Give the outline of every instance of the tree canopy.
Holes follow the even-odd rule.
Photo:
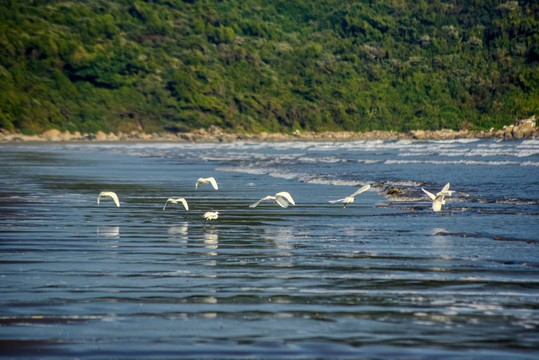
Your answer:
[[[0,128],[35,133],[51,128],[80,132],[113,131],[184,131],[213,125],[237,131],[259,132],[345,130],[349,131],[429,129],[472,129],[499,128],[515,119],[528,117],[538,111],[539,5],[536,1],[379,0],[375,1],[321,0],[153,0],[95,0],[91,1],[3,0],[0,4]]]

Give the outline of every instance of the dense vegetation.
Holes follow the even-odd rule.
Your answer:
[[[154,0],[95,0],[91,1],[1,0],[0,8],[0,127],[32,133],[51,128],[81,132],[142,130],[149,132],[166,130],[181,131],[213,125],[238,131],[345,130],[381,130],[498,128],[516,118],[528,117],[538,111],[539,7],[537,1],[455,0],[226,0]]]

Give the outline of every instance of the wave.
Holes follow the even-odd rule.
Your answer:
[[[518,198],[513,198],[506,197],[499,199],[495,200],[495,203],[509,205],[539,205],[539,200],[526,199]]]
[[[267,168],[243,166],[234,167],[231,166],[227,167],[220,167],[215,170],[221,171],[236,172],[257,175],[265,175],[277,178],[281,178],[290,180],[295,179],[303,183],[314,184],[322,184],[338,186],[356,186],[367,183],[366,181],[360,179],[356,180],[348,180],[326,177],[318,175],[309,174],[296,172],[284,171],[273,168]]]
[[[385,160],[383,164],[423,164],[446,165],[450,164],[465,165],[483,165],[494,166],[507,165],[530,166],[539,166],[539,162],[531,161],[522,162],[516,161],[488,161],[466,160],[453,160],[455,161],[447,160]]]

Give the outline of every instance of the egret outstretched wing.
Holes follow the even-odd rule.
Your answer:
[[[295,205],[295,203],[293,199],[289,193],[287,192],[280,192],[275,195],[276,202],[282,207],[285,208],[287,208],[291,202],[292,205]]]
[[[291,204],[295,205],[295,203],[291,195],[287,192],[280,192],[276,194],[274,195],[276,196],[269,196],[269,195],[250,205],[253,208],[259,205],[261,202],[269,200],[275,200],[274,202],[278,203],[281,207],[286,208]]]
[[[274,196],[267,196],[250,205],[249,207],[254,208],[260,204],[260,203],[264,201],[276,199],[275,198]]]
[[[445,204],[444,196],[441,192],[436,195],[433,194],[422,188],[421,188],[424,193],[426,193],[429,198],[433,201],[432,206],[433,211],[437,212],[441,210],[443,204]]]
[[[446,183],[440,192],[446,192],[448,191],[450,187],[450,183],[447,183],[447,185]]]
[[[436,196],[428,191],[422,188],[421,188],[424,193],[426,193],[429,198],[433,201],[436,199]]]
[[[165,204],[163,208],[164,211],[166,207],[169,202],[173,204],[178,204],[176,203],[181,202],[183,205],[185,209],[185,210],[189,210],[189,207],[187,202],[185,198],[169,198]]]
[[[442,189],[441,191],[436,194],[436,196],[442,195],[445,196],[452,196],[452,195],[454,191],[449,191],[450,183],[447,183]]]
[[[98,206],[100,203],[100,199],[104,197],[111,197],[118,208],[120,205],[119,199],[116,193],[107,191],[103,191],[105,192],[101,192],[98,196],[97,201]]]
[[[350,196],[350,197],[354,197],[359,194],[370,189],[372,185],[368,184],[366,185],[365,185],[359,189],[351,195]]]
[[[367,184],[362,187],[349,196],[346,197],[342,199],[332,200],[328,201],[331,203],[336,203],[341,202],[345,203],[345,205],[342,207],[345,208],[347,203],[353,203],[354,201],[354,197],[359,194],[370,189],[371,185],[369,184]]]
[[[199,185],[204,184],[210,183],[215,190],[218,190],[218,185],[214,177],[211,177],[207,178],[199,178],[196,183],[196,189],[197,189]]]

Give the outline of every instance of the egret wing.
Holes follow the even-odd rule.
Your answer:
[[[449,191],[450,183],[448,183],[439,191],[441,192],[436,193],[436,196],[441,196],[439,195],[447,196],[451,196],[453,192],[454,191]]]
[[[275,195],[275,196],[278,202],[279,202],[278,200],[279,198],[283,199],[282,198],[286,199],[287,202],[292,204],[295,205],[295,203],[293,199],[289,193],[287,192],[280,192]]]
[[[215,178],[211,177],[207,179],[211,184],[215,190],[218,190],[218,186],[216,181]]]
[[[442,192],[443,193],[448,191],[450,187],[450,183],[448,183],[445,185],[444,186],[440,192]]]
[[[183,205],[185,209],[186,210],[187,210],[188,212],[189,208],[188,204],[185,198],[180,198],[179,201],[182,202]]]
[[[166,201],[166,202],[163,208],[164,211],[168,203],[172,201],[174,199],[170,198]]]
[[[361,193],[370,189],[372,185],[368,184],[366,185],[365,185],[359,189],[351,195],[349,196],[352,197],[353,197]]]
[[[114,201],[117,207],[120,207],[120,205],[118,197],[115,192],[101,192],[98,197],[97,199],[97,203],[99,206],[100,202],[100,199],[103,197],[111,197]]]
[[[109,196],[113,199],[117,207],[120,207],[120,204],[119,199],[116,193],[112,192],[111,192],[107,195]]]
[[[289,202],[283,197],[276,197],[276,201],[281,207],[286,208],[289,206]]]
[[[433,194],[422,188],[421,188],[424,193],[426,193],[429,198],[433,201],[436,199],[436,196]]]
[[[267,196],[250,205],[249,207],[254,208],[259,205],[262,201],[264,201],[268,200],[272,198],[271,196]]]

